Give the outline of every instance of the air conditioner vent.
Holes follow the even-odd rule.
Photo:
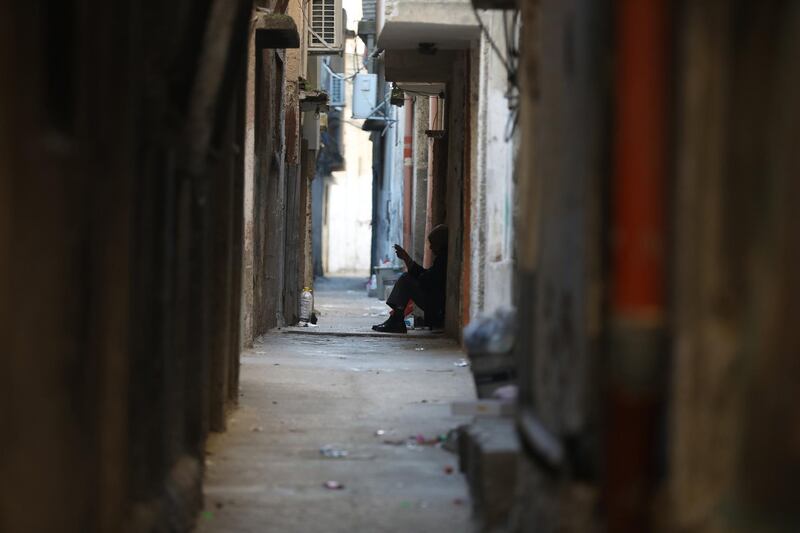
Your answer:
[[[345,107],[345,80],[340,77],[329,75],[329,107]]]
[[[308,5],[309,12],[308,21],[309,25],[308,38],[308,49],[310,53],[323,54],[340,54],[343,50],[342,46],[343,42],[342,36],[343,30],[342,25],[343,19],[342,0],[309,0]]]

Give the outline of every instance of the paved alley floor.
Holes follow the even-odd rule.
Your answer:
[[[198,520],[198,532],[297,532],[302,533],[473,532],[466,484],[458,469],[458,456],[438,446],[412,443],[411,435],[430,440],[469,420],[449,414],[451,401],[474,399],[475,393],[469,369],[455,365],[463,356],[455,342],[438,336],[346,336],[381,321],[382,302],[366,297],[359,279],[318,282],[315,306],[321,313],[319,327],[307,334],[283,330],[266,335],[242,357],[240,406],[231,416],[227,433],[212,435],[208,444],[204,510]],[[325,482],[341,483],[342,489],[325,488]]]

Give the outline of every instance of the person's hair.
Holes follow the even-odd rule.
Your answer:
[[[448,239],[448,230],[447,226],[443,224],[439,224],[432,229],[428,236],[432,251],[437,254],[442,253],[447,251]]]

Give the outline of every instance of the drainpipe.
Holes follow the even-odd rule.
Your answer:
[[[667,368],[666,363],[665,322],[666,304],[665,221],[666,203],[669,65],[668,50],[668,11],[665,0],[620,0],[616,5],[616,40],[614,167],[612,182],[612,224],[611,277],[608,371],[605,393],[605,438],[606,470],[604,495],[607,511],[607,530],[617,533],[651,531],[650,511],[661,461],[657,452],[663,448],[658,439],[662,432]]]
[[[434,163],[434,142],[431,137],[428,141],[428,165],[426,211],[425,236],[427,237],[433,227],[433,217],[432,206],[435,174]],[[439,100],[438,96],[429,97],[429,130],[436,130],[439,107]],[[424,252],[423,267],[430,268],[433,263],[433,259],[432,254],[426,241],[424,248]]]
[[[385,0],[377,0],[376,5],[376,40],[380,35],[380,34],[385,22]]]
[[[405,117],[404,126],[403,169],[403,180],[404,184],[403,193],[403,247],[411,251],[413,248],[412,236],[413,196],[413,146],[414,124],[414,103],[412,97],[406,94],[404,105]]]

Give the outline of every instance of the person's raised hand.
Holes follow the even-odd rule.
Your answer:
[[[402,260],[407,262],[411,261],[411,258],[407,251],[398,244],[395,244],[394,247],[398,258]]]

